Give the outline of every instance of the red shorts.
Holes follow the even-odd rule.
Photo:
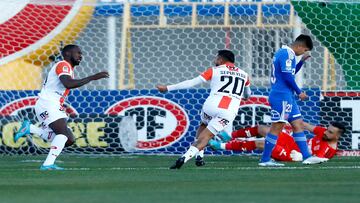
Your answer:
[[[281,132],[279,135],[279,137],[273,151],[272,152],[272,156],[275,160],[284,161],[292,161],[290,154],[292,150],[296,150],[296,151],[300,152],[300,151],[295,141],[291,135]]]

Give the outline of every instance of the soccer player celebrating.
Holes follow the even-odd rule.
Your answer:
[[[184,155],[177,160],[174,165],[171,166],[170,169],[180,169],[182,165],[195,156],[197,156],[196,160],[201,160],[200,156],[203,155],[203,150],[206,146],[209,140],[216,134],[224,130],[226,132],[230,134],[232,130],[232,123],[238,111],[242,97],[247,98],[250,96],[250,82],[248,74],[234,65],[235,57],[232,51],[226,50],[219,50],[215,62],[216,66],[208,69],[199,76],[193,79],[181,82],[177,84],[167,86],[163,85],[157,85],[157,89],[161,92],[171,91],[173,90],[189,88],[199,84],[203,82],[210,81],[211,91],[203,106],[201,113],[201,123],[197,131],[197,139]]]
[[[336,153],[338,141],[342,134],[344,134],[346,130],[343,124],[336,122],[331,123],[327,128],[312,125],[308,123],[304,122],[305,129],[313,133],[315,136],[307,140],[307,144],[311,154],[318,157],[330,159],[334,157]],[[257,149],[263,150],[264,144],[264,140],[250,140],[251,137],[258,136],[265,137],[271,128],[267,126],[259,125],[260,126],[249,127],[237,130],[232,133],[231,138],[232,140],[225,143],[213,140],[208,143],[213,149],[218,150],[218,149],[240,151],[251,151]],[[283,161],[302,161],[303,159],[302,155],[294,139],[291,135],[291,129],[285,129],[279,134],[279,138],[275,146],[271,156],[276,160]],[[225,132],[222,133],[224,137]]]
[[[50,70],[46,79],[45,80],[37,101],[35,107],[35,112],[37,117],[41,124],[40,128],[31,124],[27,120],[23,122],[17,134],[15,135],[14,140],[16,141],[21,137],[31,133],[35,133],[41,136],[45,140],[51,141],[51,147],[48,156],[40,168],[40,170],[62,170],[64,169],[54,164],[55,161],[65,146],[71,146],[74,142],[74,137],[71,131],[67,126],[67,115],[65,111],[64,104],[65,100],[71,89],[80,87],[94,80],[98,80],[104,78],[108,78],[109,76],[108,72],[100,72],[82,79],[74,79],[74,70],[75,66],[79,65],[82,59],[82,53],[80,48],[76,45],[68,45],[63,48],[62,52],[63,60],[55,64]]]
[[[275,54],[273,61],[271,75],[271,90],[269,96],[269,100],[271,107],[271,117],[272,123],[270,130],[265,139],[265,144],[263,153],[260,161],[259,166],[284,166],[284,164],[278,163],[271,159],[271,154],[279,135],[287,120],[291,125],[294,133],[293,134],[294,139],[300,150],[304,159],[303,164],[313,164],[326,161],[326,159],[313,156],[310,153],[307,146],[302,117],[294,96],[294,91],[303,102],[308,96],[297,85],[295,81],[295,75],[300,69],[305,60],[310,56],[305,53],[313,49],[313,43],[309,35],[299,35],[290,46],[284,46],[279,50]],[[303,55],[301,60],[297,65],[295,56]]]

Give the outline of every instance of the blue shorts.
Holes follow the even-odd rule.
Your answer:
[[[298,119],[302,118],[302,116],[298,106],[295,100],[294,96],[287,95],[279,93],[270,93],[269,100],[269,101],[271,108],[271,118],[272,122],[287,122],[285,121],[291,122]]]

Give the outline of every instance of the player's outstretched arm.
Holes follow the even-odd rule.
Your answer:
[[[105,71],[103,71],[87,77],[86,78],[78,79],[73,79],[68,75],[63,75],[59,78],[62,83],[67,89],[71,89],[80,87],[94,80],[98,80],[103,78],[107,78],[109,77],[109,73]]]
[[[203,81],[204,83],[204,79],[202,79],[202,76],[199,76],[193,79],[189,80],[188,80],[175,84],[166,86],[164,85],[157,85],[156,87],[160,92],[164,92],[169,91],[181,89],[187,89],[202,83]]]
[[[304,126],[304,129],[308,131],[313,132],[316,126],[309,124],[311,123],[303,122]]]

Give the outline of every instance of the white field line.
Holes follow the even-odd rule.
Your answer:
[[[250,167],[252,166],[246,167],[213,167],[191,168],[186,168],[186,165],[185,168],[181,169],[179,171],[184,170],[216,170],[227,171],[238,170],[248,170],[246,171],[253,170],[317,170],[338,169],[360,169],[360,166],[318,166],[314,167],[310,166],[306,166],[276,167],[262,167],[256,166]],[[112,168],[65,168],[65,171],[141,171],[162,170],[169,170],[169,168],[167,167],[138,167],[140,168],[132,167],[114,167]],[[36,171],[40,169],[34,168],[23,168],[17,170],[30,171]],[[177,169],[173,171],[178,171]],[[8,170],[10,169],[5,169]]]

